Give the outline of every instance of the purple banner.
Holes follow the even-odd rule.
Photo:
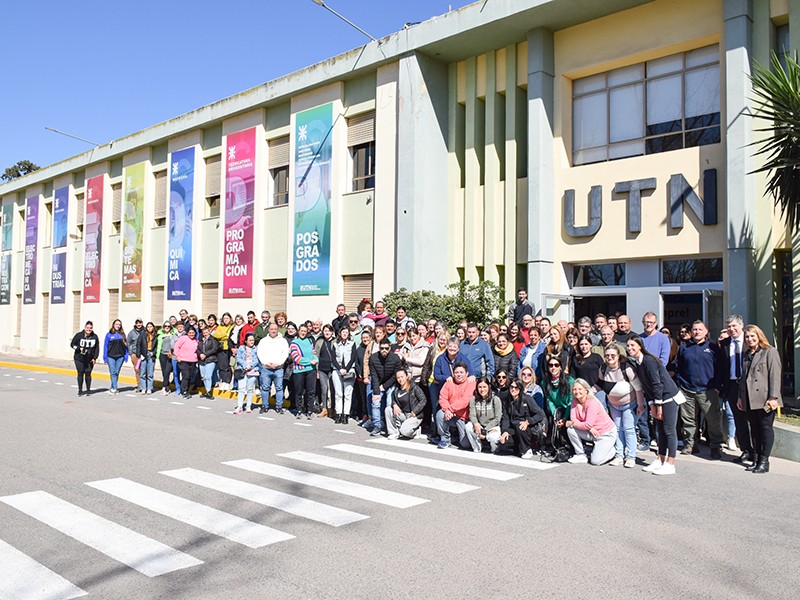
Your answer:
[[[223,298],[252,298],[252,282],[255,168],[255,159],[256,129],[253,128],[227,136],[226,178],[224,247]]]
[[[23,276],[23,304],[34,304],[36,299],[37,250],[38,242],[38,231],[39,195],[27,199],[25,225],[25,242]]]
[[[66,296],[65,288],[66,278],[66,253],[62,252],[53,255],[52,260],[51,304],[64,304]]]

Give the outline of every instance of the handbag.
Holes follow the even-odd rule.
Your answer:
[[[234,371],[234,379],[238,381],[239,380],[241,380],[244,376],[244,370],[240,368],[236,368]]]

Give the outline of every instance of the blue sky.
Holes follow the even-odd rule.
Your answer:
[[[5,12],[0,36],[0,56],[4,56],[4,73],[0,82],[0,171],[25,158],[44,167],[92,148],[87,144],[44,130],[48,126],[103,144],[364,44],[367,39],[311,0],[269,0],[169,2],[150,0],[129,3],[89,0],[70,2],[33,0]],[[377,38],[401,29],[405,23],[422,21],[472,3],[472,0],[326,0],[327,4]]]

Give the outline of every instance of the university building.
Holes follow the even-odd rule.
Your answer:
[[[6,351],[68,358],[67,340],[90,318],[100,333],[118,316],[128,329],[137,316],[157,323],[184,308],[198,314],[286,309],[291,319],[331,315],[342,300],[351,310],[362,297],[377,297],[397,288],[442,290],[450,282],[491,280],[505,287],[509,300],[518,286],[526,286],[536,306],[553,319],[626,310],[635,322],[650,309],[669,327],[704,317],[716,335],[727,312],[737,312],[760,325],[782,350],[786,372],[792,374],[794,345],[791,235],[763,191],[765,178],[749,144],[758,139],[749,74],[755,61],[768,64],[770,52],[800,48],[800,3],[787,0],[489,0],[417,24],[382,39],[1,185],[3,250],[0,259],[0,347]]]

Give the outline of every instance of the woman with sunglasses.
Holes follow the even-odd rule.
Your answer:
[[[167,396],[170,392],[170,377],[172,374],[173,383],[176,383],[173,372],[172,365],[172,348],[174,339],[172,333],[172,324],[167,320],[157,334],[157,342],[156,353],[162,373],[162,393]]]
[[[501,369],[495,371],[493,384],[492,387],[494,393],[498,395],[502,402],[506,402],[508,395],[508,388],[511,382],[511,376],[505,371]]]
[[[554,356],[548,356],[546,366],[548,374],[544,378],[543,394],[547,414],[550,421],[554,423],[561,419],[568,420],[570,415],[570,408],[572,401],[572,390],[573,378],[565,372],[561,360]]]
[[[520,372],[519,380],[523,383],[523,393],[531,396],[540,408],[544,408],[544,398],[542,389],[537,383],[537,379],[534,371],[529,367],[524,367]]]
[[[614,466],[623,465],[628,468],[633,468],[635,464],[637,446],[636,431],[636,414],[644,413],[644,396],[641,383],[634,367],[626,361],[621,360],[619,345],[611,343],[604,350],[604,363],[593,389],[605,392],[611,417],[617,430],[618,434],[615,444],[615,456],[609,465]]]
[[[544,413],[531,396],[523,392],[523,383],[519,380],[513,380],[509,386],[509,399],[504,407],[501,422],[501,433],[498,443],[498,452],[514,452],[523,459],[529,460],[533,457],[532,449],[534,445],[538,447],[543,434],[543,426],[546,418]]]

